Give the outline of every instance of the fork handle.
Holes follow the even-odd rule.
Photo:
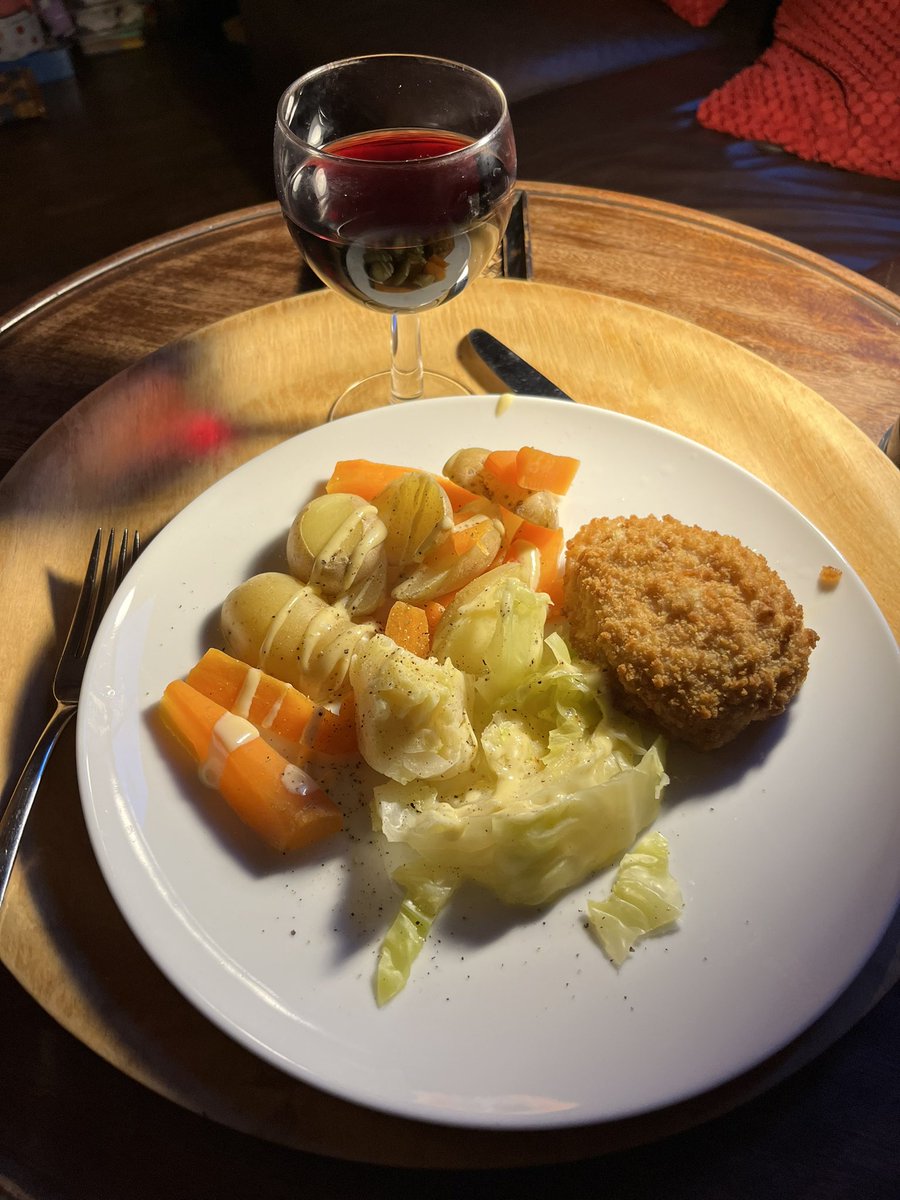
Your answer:
[[[0,905],[2,905],[26,823],[47,762],[61,732],[76,711],[76,706],[59,704],[40,736],[17,782],[0,819]]]

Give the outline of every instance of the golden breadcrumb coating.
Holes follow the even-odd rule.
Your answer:
[[[818,579],[818,584],[821,590],[833,590],[841,580],[843,573],[841,569],[830,565],[824,565],[820,571]]]
[[[782,713],[807,676],[809,656],[819,636],[803,626],[803,611],[784,582],[761,555],[748,549],[737,538],[684,524],[670,516],[594,518],[568,542],[564,602],[574,648],[584,657],[610,666],[620,705],[639,718],[651,721],[673,737],[706,751],[724,745],[751,723]]]

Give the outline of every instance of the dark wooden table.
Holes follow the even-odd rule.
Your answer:
[[[878,999],[862,979],[849,999],[853,1026],[820,1054],[739,1107],[649,1144],[553,1165],[455,1172],[365,1165],[293,1150],[220,1126],[157,1095],[89,1050],[61,1027],[3,970],[0,980],[5,1046],[0,1084],[0,1189],[15,1197],[294,1196],[299,1189],[378,1196],[425,1189],[434,1196],[560,1193],[644,1197],[660,1192],[701,1198],[895,1196],[900,1185],[896,1046],[900,1043],[900,1003],[897,987]],[[896,416],[900,389],[900,302],[894,294],[816,255],[714,217],[613,193],[537,184],[528,185],[535,281],[621,297],[691,321],[753,351],[814,389],[873,441]],[[154,350],[221,318],[291,295],[298,287],[299,267],[275,207],[270,205],[233,214],[141,246],[75,276],[6,317],[0,333],[0,388],[7,401],[0,413],[0,461],[8,472],[43,432],[109,378]],[[72,739],[58,749],[58,771],[71,770]],[[891,944],[882,951],[877,979],[890,961]]]

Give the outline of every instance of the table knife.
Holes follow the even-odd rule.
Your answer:
[[[468,342],[479,357],[510,391],[519,394],[553,398],[569,401],[573,399],[508,347],[483,329],[472,329],[467,336]]]

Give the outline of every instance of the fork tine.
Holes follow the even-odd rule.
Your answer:
[[[99,580],[94,590],[93,599],[89,619],[82,638],[76,644],[76,654],[80,657],[85,656],[89,650],[111,595],[110,584],[113,565],[113,551],[115,539],[115,529],[110,529]]]
[[[82,645],[89,628],[95,596],[95,588],[102,536],[102,530],[98,528],[92,547],[88,565],[70,627],[67,636],[63,652],[65,654],[70,648],[75,649]]]
[[[114,589],[119,586],[139,555],[141,547],[140,531],[134,530],[131,545],[128,544],[128,530],[126,529],[123,534],[122,542],[120,548],[114,585]]]
[[[130,565],[130,559],[128,541],[128,531],[126,527],[123,533],[115,568],[112,590],[114,592],[122,581]]]

